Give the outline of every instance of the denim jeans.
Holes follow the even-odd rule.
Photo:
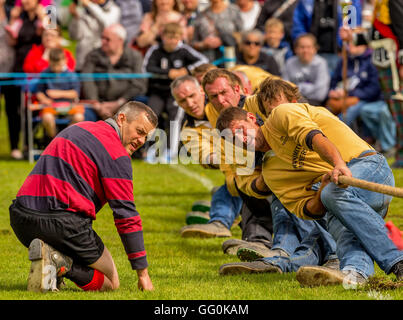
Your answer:
[[[339,119],[345,123],[347,125],[351,127],[354,121],[360,116],[362,107],[364,106],[364,102],[360,102],[356,104],[352,106],[351,106],[346,110],[345,114],[341,113],[338,115]]]
[[[230,229],[235,219],[238,215],[241,209],[242,205],[242,201],[240,197],[231,195],[228,190],[226,184],[224,184],[213,194],[211,203],[210,212],[210,219],[209,223],[216,221],[219,221],[225,225],[229,229]]]
[[[361,107],[360,114],[361,119],[369,130],[372,136],[380,143],[382,150],[387,151],[395,146],[396,142],[396,124],[390,112],[387,104],[382,100],[371,102],[363,102],[363,106]]]
[[[308,265],[320,265],[330,259],[337,258],[336,253],[336,243],[332,237],[322,225],[326,225],[326,219],[317,220],[317,221],[301,219],[290,213],[280,202],[277,198],[274,198],[271,206],[273,218],[273,224],[274,232],[273,245],[272,249],[282,249],[290,255],[289,257],[272,257],[262,259],[265,261],[280,267],[283,272],[296,272],[301,266]]]
[[[354,270],[367,278],[374,273],[374,260],[385,273],[389,274],[394,265],[403,259],[403,251],[399,251],[393,242],[389,239],[383,218],[386,214],[389,204],[392,199],[391,196],[354,187],[341,188],[330,182],[321,192],[321,201],[328,211],[328,230],[336,241],[337,247],[337,256],[340,258],[340,270]],[[347,165],[355,178],[387,185],[394,186],[394,179],[393,174],[384,156],[376,154],[351,160]]]
[[[387,105],[383,100],[371,102],[361,101],[354,105],[348,108],[345,115],[340,114],[338,118],[351,127],[354,121],[359,117],[360,117],[366,130],[374,138],[380,142],[382,150],[387,151],[396,145],[396,124],[391,114]]]

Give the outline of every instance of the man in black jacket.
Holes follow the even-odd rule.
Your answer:
[[[141,54],[125,45],[126,31],[122,25],[118,24],[114,24],[104,29],[102,36],[102,46],[90,52],[86,57],[82,73],[141,73],[141,68],[143,60]],[[110,78],[103,80],[84,81],[82,93],[84,99],[92,100],[95,102],[93,106],[100,118],[105,119],[113,115],[118,108],[128,101],[139,95],[144,95],[146,91],[147,83],[146,79],[137,78],[123,79]]]

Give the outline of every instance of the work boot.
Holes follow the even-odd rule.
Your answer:
[[[27,287],[28,291],[42,292],[53,291],[58,291],[58,286],[62,283],[61,278],[71,269],[72,263],[72,259],[62,254],[41,240],[39,239],[35,239],[30,243],[29,250],[29,260],[32,261],[28,281],[28,285]]]
[[[198,224],[206,224],[210,220],[210,216],[208,211],[206,212],[196,211],[192,211],[186,214],[186,221],[187,225]]]
[[[222,249],[224,253],[224,254],[233,255],[237,255],[237,252],[240,247],[245,247],[249,245],[250,244],[255,244],[259,246],[265,246],[265,248],[267,248],[263,243],[263,242],[254,241],[250,241],[238,239],[229,239],[222,243]]]
[[[280,249],[276,249],[274,250],[270,249],[263,245],[255,242],[256,243],[251,243],[245,246],[240,246],[240,247],[237,252],[237,257],[242,261],[253,261],[264,258],[279,256],[288,257],[289,255],[284,251]]]
[[[335,258],[337,259],[331,259],[325,262],[322,266],[325,267],[336,270],[340,270],[340,263],[339,259]]]
[[[282,273],[282,270],[278,267],[272,264],[261,261],[254,261],[252,262],[246,262],[228,263],[221,266],[219,270],[219,275],[230,275],[246,273],[250,274],[251,273]]]
[[[362,275],[357,272],[351,270],[347,270],[341,271],[328,268],[321,266],[303,266],[298,269],[296,274],[296,278],[299,283],[303,286],[312,287],[319,286],[338,285],[342,284],[345,289],[355,289],[359,286],[364,285],[367,281]]]
[[[193,203],[191,209],[193,211],[208,212],[210,211],[211,203],[210,201],[204,200],[198,200]]]
[[[237,251],[241,245],[246,245],[250,242],[244,240],[238,239],[230,239],[228,240],[227,240],[222,243],[222,249],[224,253],[225,254],[232,255],[236,255],[237,253]]]
[[[186,226],[181,229],[181,237],[199,237],[203,238],[218,237],[231,237],[231,233],[229,229],[225,227],[225,225],[218,221],[216,221],[206,224],[198,224],[190,225]]]
[[[278,256],[282,256],[287,257],[289,256],[286,252],[280,249],[276,249],[272,250],[268,248],[263,244],[258,242],[249,242],[249,243],[245,245],[241,245],[237,251],[237,255],[240,260],[243,261],[254,261],[263,258]]]
[[[398,281],[403,281],[403,261],[401,261],[397,263],[392,267],[392,272],[395,274]]]

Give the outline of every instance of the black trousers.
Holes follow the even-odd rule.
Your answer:
[[[242,231],[242,239],[247,241],[260,242],[264,243],[270,249],[272,246],[273,224],[270,203],[268,200],[251,197],[238,190],[243,203],[241,210],[241,214],[242,220],[240,224]]]
[[[9,138],[10,142],[11,150],[18,148],[21,129],[21,113],[20,109],[21,105],[21,89],[19,86],[15,86],[6,86],[2,87],[2,93],[4,94],[5,106],[6,113],[8,120]]]
[[[80,288],[92,282],[94,275],[94,269],[87,266],[99,260],[104,250],[104,245],[101,239],[92,228],[92,220],[77,213],[67,211],[47,212],[41,212],[29,209],[19,205],[15,199],[9,208],[10,216],[10,224],[16,236],[23,245],[28,248],[30,243],[33,239],[38,238],[50,245],[57,250],[73,259],[71,270],[66,273],[65,277],[76,283]]]

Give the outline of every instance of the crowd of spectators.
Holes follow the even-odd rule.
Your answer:
[[[380,151],[391,152],[396,144],[396,124],[386,103],[378,79],[377,69],[372,65],[371,50],[367,43],[364,48],[350,44],[348,48],[348,99],[344,99],[341,51],[342,43],[340,31],[343,21],[341,6],[338,1],[326,0],[233,0],[74,0],[70,1],[52,0],[0,0],[0,72],[16,72],[39,73],[49,70],[49,54],[57,48],[64,52],[63,65],[60,72],[91,74],[135,73],[140,74],[145,72],[157,74],[158,78],[139,77],[120,79],[113,77],[87,79],[78,85],[79,91],[74,101],[84,100],[91,105],[98,119],[107,119],[127,100],[138,100],[148,103],[160,117],[171,120],[175,118],[177,108],[169,90],[169,83],[183,74],[195,74],[200,66],[226,66],[217,62],[223,57],[224,47],[235,47],[235,59],[237,65],[252,65],[297,84],[309,104],[327,107],[355,130],[359,131],[370,143],[377,143]],[[20,85],[0,86],[4,98],[9,128],[11,156],[16,159],[24,158],[20,148],[20,107],[24,102]],[[370,29],[371,10],[381,1],[361,0],[352,0],[351,4],[355,7],[354,23]],[[55,17],[49,17],[49,12],[57,13],[57,26],[51,29],[45,25]],[[52,99],[46,91],[38,96],[48,103]],[[342,103],[349,105],[348,113],[343,110]],[[48,5],[54,6],[57,10],[49,11]]]

